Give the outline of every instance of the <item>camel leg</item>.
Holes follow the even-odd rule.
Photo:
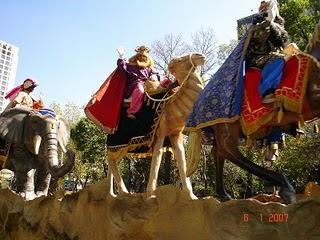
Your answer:
[[[151,166],[150,170],[149,179],[147,187],[147,198],[151,198],[155,197],[154,192],[157,186],[157,184],[158,174],[161,162],[163,152],[163,148],[164,137],[157,137],[159,138],[155,138],[155,141],[153,146],[153,150]]]
[[[191,199],[197,199],[197,198],[193,193],[192,189],[192,185],[189,177],[186,176],[186,165],[185,152],[183,144],[183,135],[180,133],[179,135],[169,136],[170,139],[174,153],[175,158],[177,162],[177,166],[178,168],[181,181],[183,190],[186,191]]]
[[[110,184],[112,183],[112,179],[111,181],[112,176],[113,176],[117,185],[118,189],[118,194],[121,194],[128,193],[128,191],[124,183],[122,178],[119,173],[117,167],[117,161],[114,159],[109,159],[108,162],[108,173],[110,168],[110,176],[111,174],[109,181],[107,178],[107,182],[108,180]],[[110,187],[110,192],[111,190],[111,186]]]
[[[116,196],[113,189],[113,177],[112,173],[110,169],[110,166],[107,171],[107,191],[110,195],[114,197]]]
[[[281,187],[279,194],[280,194],[285,203],[291,203],[296,201],[295,193],[294,189],[283,174],[272,171],[264,168],[250,161],[243,156],[237,147],[240,133],[239,125],[238,127],[236,124],[218,124],[213,126],[213,128],[217,145],[217,149],[221,155],[221,157],[228,159],[235,164],[247,171],[255,175],[276,185]]]
[[[224,201],[231,200],[232,198],[226,191],[224,187],[223,173],[224,167],[225,159],[219,155],[217,147],[215,145],[217,144],[215,144],[212,149],[212,153],[214,157],[215,164],[216,178],[216,191],[218,195],[219,195],[222,201]]]

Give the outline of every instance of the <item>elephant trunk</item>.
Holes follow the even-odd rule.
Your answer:
[[[53,178],[57,179],[63,176],[67,173],[73,168],[75,160],[75,154],[70,150],[69,149],[66,153],[67,157],[67,161],[61,166],[59,166],[58,153],[57,154],[58,148],[58,143],[56,139],[57,138],[52,136],[50,137],[49,135],[49,140],[48,138],[46,142],[47,148],[47,153],[49,168],[49,170]]]

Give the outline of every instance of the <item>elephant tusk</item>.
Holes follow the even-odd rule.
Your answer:
[[[39,154],[39,151],[42,139],[40,135],[35,135],[33,138],[34,154],[37,155]]]
[[[67,151],[66,147],[62,144],[61,145],[59,141],[59,144],[63,152],[66,153]]]

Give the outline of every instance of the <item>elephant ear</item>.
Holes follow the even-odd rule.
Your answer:
[[[64,152],[66,152],[66,146],[69,141],[70,137],[70,128],[68,123],[63,117],[58,115],[56,118],[58,122],[57,139],[59,144],[63,151]]]
[[[22,138],[24,130],[24,127],[25,117],[29,115],[32,111],[29,110],[25,108],[20,108],[16,107],[18,108],[14,108],[4,111],[0,116],[0,137],[11,143],[17,143],[22,142]]]

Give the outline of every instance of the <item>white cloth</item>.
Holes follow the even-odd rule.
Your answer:
[[[274,22],[275,19],[278,14],[279,16],[279,12],[277,0],[270,0],[268,5],[268,11],[267,9],[268,17],[267,15],[266,20],[271,21],[269,22]]]
[[[12,108],[13,106],[16,107],[24,107],[29,109],[33,109],[33,106],[34,100],[30,94],[24,91],[22,91],[18,93],[18,94],[14,99],[14,100],[9,103],[5,110]]]

